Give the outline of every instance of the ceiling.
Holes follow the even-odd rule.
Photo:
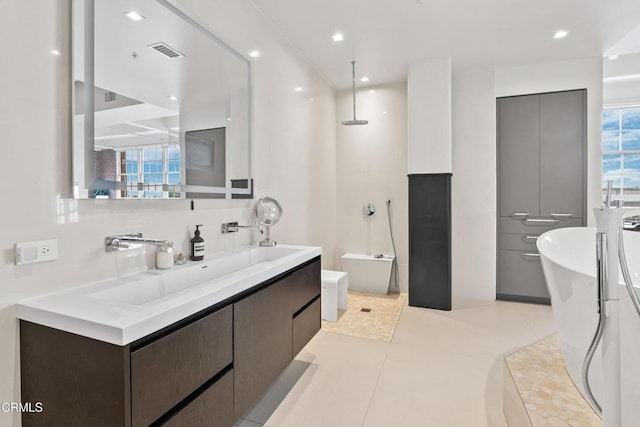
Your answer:
[[[313,66],[335,89],[349,88],[351,83],[350,61],[355,58],[357,78],[367,75],[370,81],[359,86],[405,81],[409,64],[422,58],[451,57],[454,72],[466,72],[552,61],[602,55],[610,51],[616,43],[640,25],[640,1],[636,0],[334,0],[312,1],[290,0],[250,0],[297,47]],[[559,28],[570,32],[565,39],[554,40],[553,35]],[[335,43],[331,36],[337,32],[343,33],[344,41]]]

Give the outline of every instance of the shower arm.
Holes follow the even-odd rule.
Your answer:
[[[356,103],[355,82],[355,61],[351,61],[352,67],[352,87],[353,107],[353,120],[356,121]]]

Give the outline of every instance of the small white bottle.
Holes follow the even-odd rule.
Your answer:
[[[172,246],[166,245],[162,245],[157,247],[156,256],[156,265],[158,269],[169,269],[173,267],[174,263],[174,254]]]

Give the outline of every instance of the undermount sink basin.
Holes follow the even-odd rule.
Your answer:
[[[225,286],[232,277],[251,274],[268,269],[272,262],[293,254],[301,250],[297,248],[289,248],[277,247],[248,247],[238,250],[217,254],[210,259],[196,263],[191,263],[185,266],[176,267],[172,270],[162,272],[154,271],[146,273],[147,277],[88,294],[87,297],[113,302],[142,306],[156,301],[163,298],[192,288],[198,285],[207,285],[208,290],[220,286]]]

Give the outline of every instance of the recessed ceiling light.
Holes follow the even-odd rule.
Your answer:
[[[176,101],[180,99],[176,96],[173,95],[168,97],[170,99],[168,100]]]
[[[344,38],[342,34],[341,33],[337,33],[333,35],[332,38],[334,41],[335,42],[339,42],[344,40]]]
[[[619,57],[619,55],[612,55],[608,56],[608,59],[612,61],[615,60],[617,60]]]
[[[254,51],[249,52],[249,56],[252,58],[256,58],[260,57],[260,52],[256,50],[252,50]]]
[[[369,82],[369,78],[365,76],[361,78],[360,81],[363,82]]]
[[[300,92],[304,90],[303,89],[302,87],[296,87],[295,90],[296,92]]]
[[[131,20],[136,21],[144,20],[146,18],[137,12],[138,11],[133,10],[129,10],[131,11],[124,12],[124,15],[131,19]]]
[[[375,90],[371,89],[370,92],[371,93],[375,93]]]
[[[61,54],[61,52],[57,50],[52,50],[51,53],[52,54],[56,56],[60,56]]]
[[[565,37],[568,35],[568,31],[564,30],[559,30],[554,34],[553,38],[556,39],[560,39]]]

